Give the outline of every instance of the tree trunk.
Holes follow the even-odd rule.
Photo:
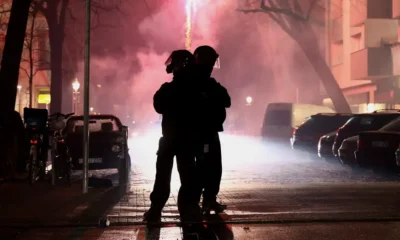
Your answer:
[[[297,42],[319,77],[328,95],[331,99],[334,107],[337,112],[346,113],[351,113],[351,109],[344,95],[331,70],[327,64],[325,59],[322,55],[318,46],[318,41],[313,30],[311,26],[308,23],[303,25],[303,31],[291,35]]]
[[[34,36],[35,24],[36,12],[33,12],[32,15],[32,20],[30,30],[29,46],[29,61],[30,65],[29,82],[29,108],[32,108],[33,104],[33,85],[34,71],[33,46],[34,42],[33,40]]]
[[[11,10],[3,53],[0,72],[0,84],[2,92],[0,95],[0,101],[3,105],[1,111],[14,111],[17,92],[17,88],[20,69],[20,65],[28,18],[31,1],[29,0],[13,0]]]
[[[50,86],[51,98],[50,111],[51,113],[60,112],[62,111],[62,49],[61,45],[58,40],[53,40],[53,44],[51,48],[51,62],[50,66],[51,70],[51,88]]]
[[[351,113],[350,107],[346,100],[342,91],[333,75],[331,70],[326,63],[318,48],[313,48],[305,47],[300,44],[301,48],[303,49],[306,56],[312,65],[317,74],[322,82],[329,97],[331,98],[333,105],[337,112],[346,113]]]
[[[49,27],[49,38],[51,53],[50,58],[51,80],[51,84],[50,89],[51,95],[50,112],[53,113],[62,111],[62,49],[63,33],[57,28],[56,21],[52,22],[53,21],[48,21]]]

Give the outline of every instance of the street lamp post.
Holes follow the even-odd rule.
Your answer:
[[[80,84],[79,82],[76,78],[75,80],[72,84],[73,92],[73,112],[76,114],[78,114],[78,110],[79,96],[80,92],[79,94]]]
[[[245,117],[246,119],[247,129],[251,129],[249,126],[250,124],[250,118],[249,118],[251,111],[250,112],[250,107],[253,101],[253,98],[251,96],[247,96],[246,99],[246,105],[249,107],[246,107],[246,117]],[[249,134],[250,132],[252,135],[252,130],[250,130]]]

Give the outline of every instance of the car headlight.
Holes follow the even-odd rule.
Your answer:
[[[112,151],[115,152],[120,152],[121,148],[119,147],[121,146],[115,145],[112,146]]]

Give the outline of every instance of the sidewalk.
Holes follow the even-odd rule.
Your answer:
[[[78,224],[82,226],[87,225],[97,225],[99,219],[105,215],[121,198],[120,189],[118,186],[105,189],[99,188],[89,188],[89,192],[83,196],[82,192],[81,181],[74,182],[71,187],[67,186],[58,186],[52,187],[50,182],[38,182],[34,185],[30,186],[27,181],[22,181],[18,182],[8,182],[0,184],[0,227],[39,226],[61,226]]]

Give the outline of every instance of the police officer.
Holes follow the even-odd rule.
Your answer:
[[[231,104],[231,99],[226,89],[211,76],[214,66],[219,64],[219,55],[211,46],[200,46],[194,51],[195,63],[195,70],[196,82],[203,97],[203,106],[202,111],[198,120],[204,123],[204,129],[200,129],[199,135],[200,142],[198,150],[197,161],[198,177],[201,183],[200,190],[198,194],[198,202],[200,198],[203,193],[203,201],[202,205],[203,211],[205,214],[211,210],[218,212],[222,212],[226,207],[217,202],[217,196],[219,192],[222,173],[222,162],[221,147],[218,133],[223,131],[222,125],[226,118],[226,108],[229,108]]]
[[[150,196],[151,203],[151,207],[145,214],[145,220],[149,222],[156,222],[160,221],[162,210],[168,200],[170,193],[170,188],[171,174],[173,166],[173,158],[176,156],[178,171],[180,176],[181,184],[178,196],[178,208],[182,221],[201,221],[200,209],[196,197],[196,192],[198,188],[196,184],[196,173],[195,152],[193,140],[193,125],[191,120],[194,116],[193,95],[191,92],[192,86],[190,66],[194,64],[194,57],[189,51],[183,50],[178,50],[173,52],[166,62],[166,69],[167,73],[173,73],[173,81],[164,83],[154,96],[154,107],[157,113],[162,114],[162,136],[159,141],[159,148],[157,154],[156,173],[156,177],[153,191]]]

